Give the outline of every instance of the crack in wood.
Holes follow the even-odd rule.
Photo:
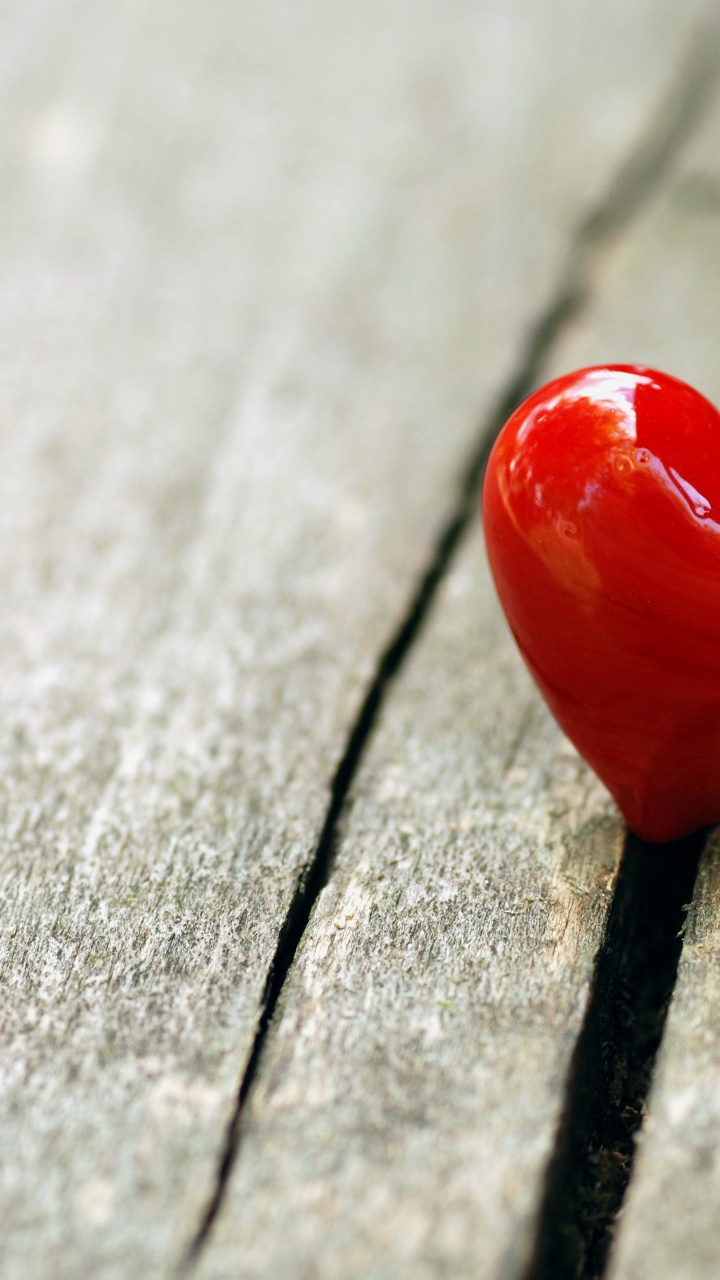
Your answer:
[[[631,1177],[637,1136],[643,1121],[653,1070],[676,980],[685,916],[691,899],[706,835],[703,831],[668,845],[648,845],[629,833],[596,967],[588,1008],[570,1068],[564,1112],[548,1174],[531,1261],[522,1280],[598,1280],[604,1273],[616,1219]]]
[[[552,296],[529,329],[516,365],[484,424],[460,478],[456,502],[439,534],[431,560],[380,660],[350,734],[332,782],[329,805],[316,849],[298,882],[284,922],[262,994],[256,1032],[239,1087],[235,1110],[226,1132],[215,1183],[177,1274],[186,1275],[193,1270],[208,1240],[219,1213],[240,1146],[246,1105],[259,1069],[272,1019],[319,894],[330,879],[338,831],[352,783],[390,687],[418,636],[471,522],[476,518],[484,472],[494,440],[511,412],[536,386],[559,339],[592,298],[594,269],[603,251],[617,239],[663,183],[677,154],[700,120],[712,96],[720,67],[720,51],[717,26],[711,23],[701,31],[666,101],[654,116],[648,131],[631,151],[604,196],[578,226]]]

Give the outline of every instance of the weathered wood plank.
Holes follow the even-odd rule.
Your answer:
[[[623,828],[609,800],[552,723],[517,658],[494,598],[478,531],[443,594],[434,622],[399,685],[363,772],[331,885],[321,896],[250,1113],[233,1189],[198,1274],[205,1278],[227,1275],[241,1257],[244,1275],[474,1276],[514,1275],[525,1253],[541,1175],[548,1159],[567,1062],[581,1021],[589,976],[623,839]]]
[[[434,619],[394,691],[357,785],[331,883],[320,897],[268,1042],[267,1057],[246,1115],[241,1153],[225,1206],[199,1267],[200,1280],[219,1280],[241,1263],[243,1275],[418,1277],[517,1277],[524,1271],[569,1061],[584,1011],[592,968],[624,836],[615,808],[549,719],[522,668],[499,616],[477,534],[442,593]]]
[[[638,1156],[635,1176],[622,1217],[610,1273],[614,1280],[671,1280],[715,1280],[720,1262],[720,1180],[717,1156],[720,1144],[720,1038],[718,1034],[720,1003],[717,956],[720,943],[718,908],[720,901],[720,844],[715,836],[706,850],[688,919],[678,979]]]
[[[608,1274],[614,1280],[715,1280],[720,1264],[720,1179],[717,1158],[720,1136],[720,990],[717,973],[720,868],[718,839],[714,836],[705,854],[687,924],[676,989],[671,1005],[639,1147],[634,1176],[619,1221],[617,1239]],[[687,152],[662,200],[648,213],[609,264],[592,322],[580,326],[557,355],[563,367],[609,358],[647,362],[687,379],[720,404],[720,373],[716,353],[719,331],[716,301],[720,280],[720,170],[718,166],[720,111],[716,110]]]
[[[393,0],[340,8],[329,0],[256,5],[188,0],[33,5],[17,34],[19,57],[5,73],[0,220],[0,487],[2,614],[0,621],[0,1198],[3,1276],[149,1275],[170,1266],[192,1229],[208,1189],[284,908],[321,827],[330,776],[380,648],[427,555],[478,413],[512,361],[518,329],[546,293],[575,213],[602,184],[666,77],[668,50],[692,18],[663,6],[610,7],[578,28],[570,0],[545,5]],[[545,830],[548,806],[570,804],[573,824],[607,820],[594,786],[583,800],[561,748],[536,799],[515,779],[529,803],[528,826],[552,861],[534,889],[538,936],[553,938],[556,901],[570,938],[587,919],[586,959],[599,914],[583,915],[563,880],[550,904],[541,901],[565,854]],[[470,832],[461,854],[474,892]],[[607,99],[620,111],[608,126]]]
[[[717,316],[715,306],[715,285],[720,269],[720,249],[718,245],[718,147],[720,140],[720,109],[715,105],[676,163],[662,196],[654,201],[604,263],[602,281],[590,313],[572,327],[560,341],[549,367],[553,373],[603,360],[634,361],[663,368],[689,381],[716,402],[720,402],[720,370],[715,359]]]

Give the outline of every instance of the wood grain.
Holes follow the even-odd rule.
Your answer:
[[[591,17],[568,0],[548,4],[365,0],[364,4],[134,0],[3,3],[0,241],[0,762],[0,1198],[3,1277],[143,1276],[171,1271],[207,1197],[282,917],[323,821],[328,783],[380,650],[427,558],[481,410],[511,366],[522,329],[550,288],[571,225],[604,183],[665,82],[671,52],[694,15],[654,4],[612,5]],[[517,910],[533,895],[532,924],[517,923],[525,949],[543,939],[537,977],[543,992],[557,929],[569,933],[557,952],[562,996],[554,1015],[562,1047],[542,1097],[555,1096],[584,992],[562,976],[577,945],[585,973],[603,909],[594,892],[611,870],[617,835],[604,801],[540,720],[549,761],[528,760],[539,790],[515,779],[530,838],[497,800],[507,843],[487,848],[490,885],[497,885],[517,852]],[[468,957],[478,936],[472,903],[480,892],[471,825],[460,839],[464,881],[446,880],[468,944],[448,959],[481,983]],[[367,819],[369,833],[396,849],[408,838],[400,812]],[[451,1017],[452,975],[427,979],[437,1025]],[[601,833],[600,871],[588,870],[574,836],[588,824]],[[520,999],[521,1027],[545,1016],[533,979]],[[487,977],[498,1027],[514,1030],[501,999],[510,979]],[[571,814],[568,851],[548,815],[555,805]],[[549,1139],[546,1115],[530,1135],[537,1165]],[[508,753],[517,732],[488,726]],[[469,774],[452,801],[471,799]],[[502,680],[523,682],[510,660]]]
[[[648,1277],[708,1280],[717,1274],[720,1245],[718,1226],[720,1195],[717,1155],[720,1138],[720,1038],[717,1031],[720,1002],[717,962],[719,944],[718,907],[720,900],[720,844],[715,836],[706,850],[687,922],[679,975],[637,1161],[636,1172],[620,1227],[609,1275],[626,1280]]]
[[[235,1258],[242,1259],[243,1275],[469,1277],[519,1274],[554,1133],[567,1065],[583,1012],[587,986],[622,845],[623,829],[610,801],[550,720],[519,662],[494,598],[478,534],[446,586],[434,621],[396,691],[363,771],[333,880],[318,903],[254,1099],[232,1192],[199,1272],[204,1280],[229,1274]]]
[[[246,1115],[240,1158],[226,1203],[198,1270],[201,1280],[221,1280],[241,1259],[243,1276],[356,1277],[520,1277],[524,1272],[571,1053],[580,1026],[623,837],[621,822],[606,795],[552,724],[523,672],[496,608],[477,533],[443,591],[435,616],[393,693],[355,790],[332,881],[321,896],[269,1039],[268,1054]]]

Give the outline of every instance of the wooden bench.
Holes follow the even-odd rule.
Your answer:
[[[552,1280],[604,1274],[612,1280],[715,1280],[720,1272],[720,925],[720,842],[691,842],[672,857],[629,843],[613,803],[551,721],[518,657],[495,600],[480,540],[479,491],[488,445],[509,408],[540,379],[603,359],[646,361],[684,377],[719,402],[720,187],[717,16],[693,0],[612,0],[592,8],[572,0],[102,0],[4,0],[0,16],[0,521],[0,904],[0,1278],[39,1280],[190,1276],[203,1280]]]

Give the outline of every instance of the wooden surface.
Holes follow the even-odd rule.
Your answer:
[[[720,1177],[718,1173],[718,1152],[720,1148],[720,1046],[718,1042],[720,995],[718,968],[720,883],[719,846],[716,835],[706,851],[686,929],[680,971],[649,1109],[649,1116],[640,1148],[636,1174],[621,1223],[610,1275],[615,1280],[676,1277],[680,1280],[710,1280],[717,1275],[720,1252]]]
[[[330,780],[382,650],[431,554],[481,417],[515,366],[527,326],[553,292],[576,219],[599,197],[667,85],[699,6],[614,1],[595,13],[570,1],[364,0],[360,4],[177,0],[32,0],[18,7],[4,1],[0,71],[0,524],[0,904],[0,1273],[4,1278],[172,1275],[208,1201],[284,912],[323,827]],[[199,1275],[498,1276],[517,1272],[538,1197],[622,837],[611,805],[540,709],[498,617],[476,533],[463,552],[384,716],[354,796],[335,876],[320,901],[261,1071],[238,1165]]]
[[[622,845],[623,829],[605,794],[556,730],[520,666],[495,602],[477,533],[443,591],[434,619],[400,679],[359,779],[331,884],[322,895],[281,1005],[259,1085],[252,1098],[232,1190],[198,1271],[203,1280],[222,1280],[242,1258],[242,1275],[417,1277],[519,1277],[524,1273],[571,1054],[586,1006],[590,977]],[[558,369],[607,358],[607,343],[620,342],[615,359],[643,359],[638,329],[611,319],[614,302],[623,314],[630,290],[612,270],[599,287],[598,314],[572,334],[554,362]],[[663,312],[642,312],[661,365],[677,368],[684,349],[695,350],[698,328],[678,345]],[[674,180],[665,202],[673,204],[688,182],[685,174]],[[653,302],[633,295],[638,311]]]
[[[295,973],[251,1112],[232,1191],[199,1271],[203,1278],[231,1275],[234,1258],[243,1259],[243,1275],[495,1276],[517,1274],[527,1249],[540,1183],[550,1151],[568,1061],[583,1013],[589,978],[622,844],[623,828],[608,799],[552,723],[519,663],[495,601],[479,537],[474,536],[444,592],[435,618],[399,685],[358,784],[332,884],[322,895]]]

